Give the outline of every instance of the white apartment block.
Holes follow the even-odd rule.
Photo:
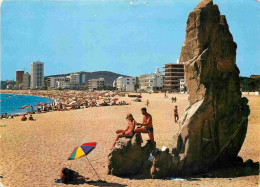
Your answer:
[[[31,83],[30,85],[31,89],[39,89],[43,87],[44,85],[44,63],[37,61],[32,63],[31,64]]]
[[[56,86],[54,87],[61,89],[71,89],[73,86],[74,85],[67,81],[56,81]]]
[[[132,92],[135,91],[136,79],[135,77],[121,77],[123,76],[119,77],[116,80],[116,84],[117,90],[122,91]]]
[[[60,76],[58,77],[48,77],[47,80],[47,87],[52,89],[54,88],[58,88],[58,83],[57,83],[58,81],[63,82],[69,82],[70,84],[70,77],[68,76]]]
[[[70,74],[70,83],[73,84],[79,84],[80,82],[80,74],[78,73],[74,73]]]
[[[161,90],[162,88],[163,79],[162,72],[159,71],[159,68],[157,68],[155,72],[155,73],[146,74],[142,75],[139,76],[139,88],[140,90],[149,91]]]
[[[97,89],[100,88],[104,87],[105,83],[104,85],[104,78],[100,78],[98,79],[89,79],[89,83],[88,87],[89,85],[89,90],[92,91]]]

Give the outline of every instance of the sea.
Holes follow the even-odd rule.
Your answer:
[[[34,111],[38,108],[35,105],[42,102],[47,104],[53,101],[52,99],[43,97],[35,96],[24,95],[6,94],[0,94],[0,114],[4,113],[11,114],[16,114],[25,113],[30,111]],[[27,109],[21,109],[19,108],[26,105],[32,105],[33,107],[33,109],[29,108],[31,109],[25,108]]]

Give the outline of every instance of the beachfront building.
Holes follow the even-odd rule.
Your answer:
[[[91,91],[104,88],[105,84],[104,78],[101,78],[97,79],[89,79],[88,82],[89,82],[88,87],[89,91]]]
[[[82,84],[86,84],[87,82],[87,73],[85,72],[81,72],[77,73],[79,74],[79,83]]]
[[[117,87],[116,80],[114,80],[113,83],[113,87],[116,88]]]
[[[184,79],[180,79],[180,93],[185,93],[186,92],[185,81]]]
[[[23,79],[23,80],[21,88],[24,90],[28,90],[30,87],[30,75],[27,71],[25,74],[24,72]]]
[[[122,91],[131,92],[135,91],[136,84],[136,80],[137,81],[135,77],[123,77],[121,76],[117,78],[116,81],[116,86],[117,90]]]
[[[48,89],[52,89],[59,88],[58,86],[58,82],[57,84],[58,80],[59,82],[63,82],[67,85],[66,83],[70,83],[70,77],[68,76],[59,76],[57,77],[47,77],[47,87]]]
[[[32,63],[31,64],[31,81],[30,85],[31,89],[39,89],[43,88],[44,84],[44,63],[37,61]]]
[[[6,89],[11,90],[13,89],[13,84],[8,84],[6,87]]]
[[[73,84],[79,84],[80,82],[80,74],[78,73],[71,73],[70,76],[70,83]]]
[[[260,75],[251,75],[250,78],[252,79],[256,79],[260,78]]]
[[[164,64],[164,70],[165,74],[163,78],[163,91],[178,92],[180,92],[180,79],[184,79],[184,64],[178,60],[177,59],[177,63]]]
[[[74,84],[72,84],[68,81],[56,81],[56,88],[61,89],[72,89],[73,85]]]
[[[159,68],[157,68],[155,72],[156,73],[153,73],[141,75],[137,78],[139,78],[139,89],[142,91],[153,91],[160,90],[162,89],[162,85],[163,81],[162,72],[159,71]]]
[[[16,71],[16,83],[15,88],[17,89],[21,89],[22,87],[24,72],[25,71]]]

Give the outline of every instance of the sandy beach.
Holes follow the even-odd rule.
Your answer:
[[[149,98],[150,104],[148,111],[153,117],[155,133],[155,138],[158,148],[163,148],[161,146],[172,147],[176,144],[179,125],[174,123],[173,116],[173,106],[178,105],[180,117],[188,105],[188,94],[169,94],[169,98],[164,98],[164,93],[155,93],[151,94],[143,94],[142,102],[132,102],[133,98],[127,97],[117,97],[127,102],[131,102],[132,105],[85,108],[80,110],[62,111],[57,111],[34,115],[35,121],[28,121],[22,122],[19,117],[0,121],[1,125],[7,125],[4,127],[0,127],[0,174],[4,177],[0,179],[4,186],[18,187],[25,186],[62,186],[65,184],[58,184],[54,182],[56,178],[59,178],[60,172],[63,167],[69,167],[77,172],[93,181],[98,179],[85,157],[74,160],[67,160],[71,153],[75,147],[87,142],[97,142],[97,147],[87,156],[102,179],[108,182],[106,185],[113,186],[127,185],[128,186],[237,186],[259,186],[259,175],[238,177],[234,178],[193,178],[186,181],[160,180],[147,179],[143,180],[116,177],[107,174],[107,158],[114,139],[116,130],[125,128],[127,124],[125,117],[127,113],[132,113],[137,122],[143,121],[140,109],[145,106],[145,101]],[[250,158],[255,162],[260,162],[260,140],[259,136],[260,128],[260,97],[252,95],[243,95],[249,99],[249,104],[251,112],[249,117],[248,130],[246,138],[239,155],[245,161]],[[177,97],[177,103],[172,103],[170,97]],[[148,135],[143,135],[144,140],[148,140]],[[84,184],[80,186],[88,186],[88,184]]]

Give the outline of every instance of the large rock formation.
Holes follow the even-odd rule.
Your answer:
[[[140,137],[135,135],[132,139],[128,138],[120,138],[117,142],[114,149],[111,152],[108,157],[109,159],[108,170],[108,174],[110,174],[118,176],[140,176],[149,178],[151,177],[150,173],[150,169],[152,164],[152,162],[148,160],[150,153],[152,150],[152,145],[150,141],[147,142],[145,146],[142,147],[140,141]]]
[[[212,0],[202,0],[199,4],[189,15],[187,22],[185,41],[179,60],[185,64],[185,78],[186,84],[189,94],[189,99],[190,105],[180,121],[181,125],[181,131],[178,138],[177,146],[171,152],[159,152],[154,160],[150,171],[153,178],[163,178],[169,176],[186,176],[201,172],[210,168],[216,165],[223,164],[236,160],[246,135],[249,111],[246,98],[241,98],[239,75],[239,71],[235,63],[236,59],[236,45],[230,32],[225,16],[221,15],[217,5],[213,4]]]
[[[225,16],[221,15],[217,5],[213,4],[212,0],[202,0],[199,4],[189,15],[186,29],[185,42],[181,52],[180,59],[185,65],[185,79],[189,95],[190,106],[186,111],[181,121],[182,128],[177,147],[181,163],[183,162],[182,172],[186,174],[196,172],[213,165],[217,163],[222,163],[236,158],[246,135],[249,111],[246,98],[241,98],[240,84],[239,79],[239,70],[235,64],[236,58],[236,45],[230,32]]]

